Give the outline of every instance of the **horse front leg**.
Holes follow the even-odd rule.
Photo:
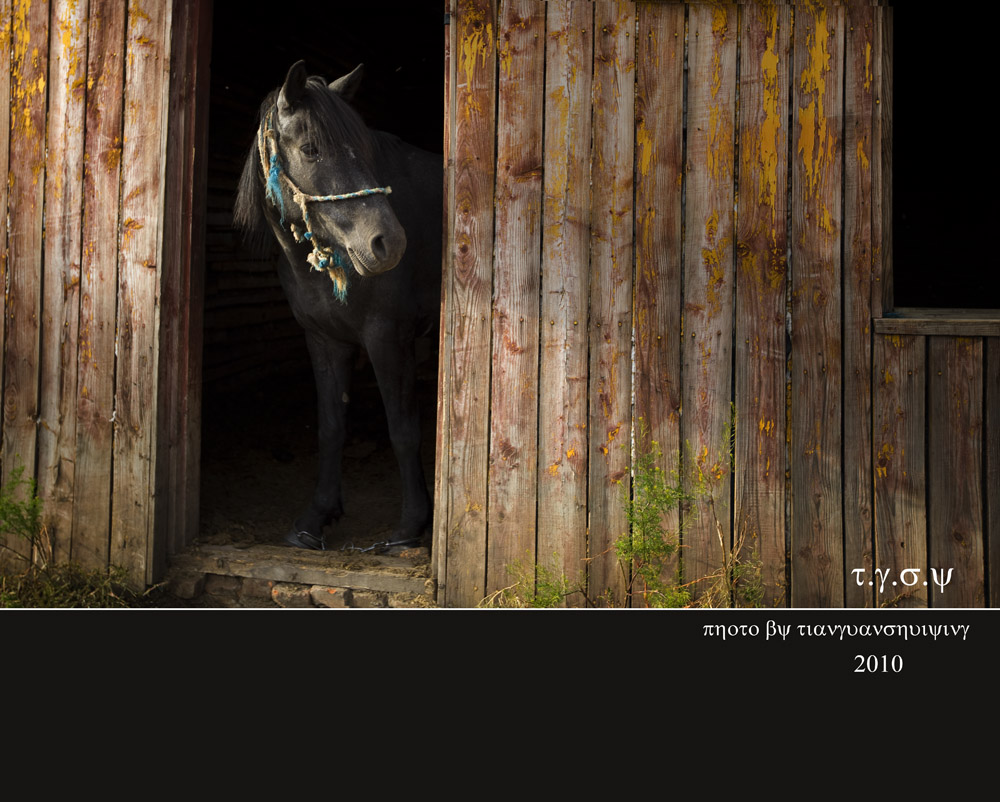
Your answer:
[[[319,453],[319,475],[312,502],[295,521],[285,540],[289,545],[312,549],[325,549],[324,527],[340,519],[343,513],[341,477],[342,454],[346,430],[346,416],[352,359],[356,351],[354,346],[307,331],[306,336],[315,378],[318,405]]]
[[[391,444],[398,462],[402,483],[402,508],[399,524],[391,539],[394,544],[417,541],[431,519],[431,506],[420,455],[421,430],[418,400],[416,394],[416,367],[412,340],[404,343],[394,336],[366,338],[366,347],[374,369],[387,416]]]

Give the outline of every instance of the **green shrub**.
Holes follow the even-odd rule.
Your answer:
[[[75,563],[54,564],[51,543],[43,521],[43,504],[37,494],[35,480],[24,477],[24,466],[13,468],[8,482],[0,486],[0,534],[7,536],[8,542],[0,545],[0,549],[8,559],[1,561],[9,566],[0,576],[0,608],[128,607],[142,606],[145,597],[135,592],[128,586],[124,569],[112,567],[108,570],[88,570]],[[16,548],[11,542],[18,543],[23,549]]]
[[[744,556],[745,538],[742,532],[731,546],[727,545],[716,505],[724,504],[726,484],[734,466],[736,418],[735,407],[724,431],[722,444],[713,454],[706,446],[695,452],[688,444],[682,461],[679,453],[669,474],[660,467],[664,457],[657,441],[634,455],[632,482],[624,487],[622,502],[629,529],[616,539],[613,547],[625,588],[624,606],[667,607],[762,607],[764,592],[759,555],[755,544],[749,556]],[[515,582],[482,600],[480,607],[561,607],[569,597],[579,593],[589,606],[615,606],[618,602],[608,590],[596,599],[589,597],[584,573],[575,581],[568,580],[565,574],[536,563],[530,557],[527,563],[518,562],[507,568]],[[682,575],[683,559],[672,565],[679,548],[683,527],[671,532],[666,525],[669,515],[680,508],[688,513],[692,504],[703,506],[717,534],[721,553],[720,569],[711,574],[686,583]],[[648,440],[642,419],[638,421],[637,442]],[[692,589],[697,586],[701,593],[693,600]]]
[[[679,532],[668,531],[665,524],[667,514],[677,509],[682,502],[693,500],[694,496],[684,490],[679,471],[671,471],[670,480],[660,466],[663,456],[658,443],[652,441],[649,449],[636,455],[630,494],[626,488],[623,498],[625,514],[629,529],[614,542],[615,553],[625,582],[625,607],[637,601],[648,607],[684,607],[690,603],[690,592],[682,586],[679,571],[666,568],[678,548]],[[639,441],[645,440],[645,432],[640,421]]]

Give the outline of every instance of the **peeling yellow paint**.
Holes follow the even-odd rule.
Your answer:
[[[887,470],[894,452],[894,447],[888,443],[883,443],[878,453],[876,463],[876,473],[879,478],[887,478]]]
[[[765,118],[761,126],[758,144],[758,158],[760,170],[759,193],[759,201],[771,208],[772,226],[772,242],[776,237],[777,192],[781,121],[779,112],[781,89],[778,85],[778,73],[779,57],[776,51],[777,27],[777,11],[772,5],[763,9],[769,31],[766,40],[765,51],[761,58],[761,66],[763,78],[763,103]]]
[[[721,292],[725,284],[725,271],[723,265],[725,242],[716,242],[718,232],[719,222],[718,212],[713,210],[706,221],[705,230],[707,247],[702,247],[702,260],[707,273],[706,286],[706,297],[708,304],[708,315],[710,319],[721,312],[722,304]]]
[[[807,194],[816,197],[819,193],[821,179],[837,154],[834,127],[828,124],[825,111],[826,77],[831,68],[831,59],[826,7],[820,7],[815,26],[806,33],[808,63],[800,75],[800,87],[803,94],[810,97],[808,104],[799,110],[800,133],[797,148],[805,169],[805,187]]]
[[[870,168],[870,162],[865,150],[865,146],[867,143],[867,137],[862,136],[858,138],[857,145],[857,159],[859,165],[863,171],[868,171]]]
[[[473,80],[477,61],[481,61],[484,67],[492,51],[493,36],[491,24],[486,22],[483,14],[477,9],[471,7],[468,24],[466,29],[467,33],[461,44],[459,55],[459,70],[465,73],[466,84],[471,84]]]
[[[636,143],[639,150],[638,158],[639,172],[644,177],[649,175],[649,170],[653,157],[653,140],[645,124],[645,120],[641,120],[636,130]]]
[[[128,242],[132,232],[143,227],[143,224],[132,218],[127,218],[122,225],[122,247],[124,247]]]
[[[705,229],[706,237],[710,240],[714,240],[718,232],[719,216],[717,211],[713,210],[706,221]]]
[[[706,161],[709,175],[714,180],[722,182],[728,179],[732,175],[733,169],[733,127],[731,115],[717,105],[712,105],[709,110],[708,135],[708,146],[706,156]]]

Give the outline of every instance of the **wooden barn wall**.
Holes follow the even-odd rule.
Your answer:
[[[891,192],[891,135],[888,8],[872,1],[712,4],[629,0],[452,0],[449,4],[446,143],[448,213],[442,339],[435,547],[440,603],[468,607],[513,581],[509,567],[538,563],[572,578],[585,573],[589,596],[621,604],[625,585],[611,546],[627,529],[623,504],[636,451],[656,440],[670,469],[680,455],[709,478],[714,506],[685,507],[666,522],[683,528],[681,561],[688,582],[719,570],[724,549],[740,543],[760,557],[766,605],[803,607],[972,606],[996,603],[998,487],[998,330],[915,332],[874,326],[891,307],[886,204]],[[955,569],[947,589],[922,585],[931,568]],[[887,590],[906,568],[919,569],[920,583]],[[892,569],[884,591],[868,583],[875,569]],[[736,421],[732,463],[724,452],[733,414]]]
[[[73,560],[89,568],[121,565],[136,585],[148,584],[162,569],[165,555],[181,546],[196,523],[200,360],[199,214],[204,128],[194,113],[208,65],[202,54],[211,18],[210,3],[149,0],[4,0],[0,5],[0,81],[9,97],[9,116],[0,148],[0,218],[3,280],[2,392],[2,479],[7,482],[16,469],[35,479],[44,505],[45,543],[56,560]],[[6,557],[30,551],[8,535]]]

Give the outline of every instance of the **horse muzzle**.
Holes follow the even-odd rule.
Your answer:
[[[406,238],[405,233],[401,227],[397,226],[395,230],[370,236],[367,241],[356,246],[350,243],[347,247],[347,251],[356,270],[362,276],[372,276],[387,272],[397,266],[405,252],[406,246]]]

